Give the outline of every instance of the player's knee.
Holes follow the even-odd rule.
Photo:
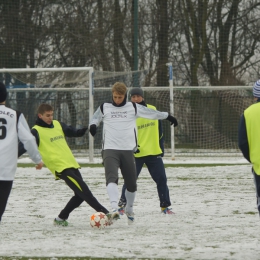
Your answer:
[[[128,187],[125,188],[130,192],[134,192],[137,191],[137,185],[132,185]]]
[[[118,185],[118,178],[109,178],[106,182],[106,186],[110,183],[114,183]]]

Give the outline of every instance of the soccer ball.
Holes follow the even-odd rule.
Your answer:
[[[105,214],[101,212],[97,212],[93,214],[90,218],[90,224],[92,228],[99,229],[105,228],[108,224],[108,219],[106,215],[107,214]]]

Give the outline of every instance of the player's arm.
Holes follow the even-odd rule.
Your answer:
[[[136,105],[137,111],[136,115],[137,117],[141,117],[151,119],[164,119],[170,121],[171,125],[174,125],[175,128],[178,124],[177,119],[169,114],[168,112],[163,112],[156,110],[151,109],[147,107],[137,104]]]
[[[66,137],[82,137],[84,135],[88,128],[86,127],[79,129],[76,128],[72,126],[69,126],[62,122],[60,122],[60,123],[62,127],[62,129]]]
[[[17,124],[18,132],[18,136],[19,140],[23,143],[24,148],[28,153],[33,162],[37,164],[36,169],[41,169],[43,165],[39,151],[36,143],[35,138],[31,133],[28,125],[23,115],[24,114],[20,114],[18,121],[18,126]]]
[[[246,124],[244,115],[242,115],[240,119],[238,133],[238,145],[244,157],[250,162],[249,146],[248,141],[246,128]]]
[[[18,147],[18,158],[23,155],[23,154],[27,152],[27,150],[25,148],[23,143],[19,140]],[[31,129],[31,132],[32,134],[35,138],[35,140],[37,144],[38,147],[39,145],[39,141],[40,143],[39,136],[39,135],[36,129]]]
[[[98,108],[95,112],[91,120],[90,119],[89,127],[89,131],[93,137],[94,137],[97,131],[97,127],[98,127],[103,118],[103,108],[104,104],[102,104],[102,105],[98,107]]]

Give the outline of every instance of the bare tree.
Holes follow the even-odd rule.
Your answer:
[[[103,7],[103,2],[102,0],[98,0],[97,2],[98,6],[98,32],[97,36],[98,42],[98,54],[102,69],[106,71],[110,71],[111,69],[111,64],[109,61],[109,60],[105,47],[106,40],[104,39],[106,38],[104,24],[105,20],[104,15],[106,11]]]
[[[156,1],[157,9],[157,31],[158,51],[157,72],[157,85],[160,86],[164,86],[168,85],[168,81],[167,74],[166,64],[168,61],[169,56],[168,51],[168,44],[169,46],[168,37],[169,32],[168,11],[168,0],[158,0]]]
[[[259,3],[250,1],[246,3],[241,0],[230,0],[208,1],[200,0],[196,1],[187,0],[178,2],[181,7],[182,5],[183,15],[182,29],[186,39],[186,44],[181,44],[182,60],[184,64],[191,63],[187,68],[189,71],[190,85],[206,85],[208,80],[211,85],[239,85],[244,84],[246,74],[249,68],[254,67],[253,62],[255,59],[254,55],[259,45],[259,38],[256,27],[259,28],[254,17],[259,11]],[[189,49],[187,55],[185,55],[185,48]]]
[[[175,79],[179,85],[236,85],[245,84],[259,76],[259,35],[260,25],[259,21],[260,3],[256,0],[163,0],[143,0],[138,2],[139,11],[138,20],[138,57],[139,69],[147,71],[146,85],[168,85],[167,67],[164,65],[169,61],[173,62]],[[95,70],[112,71],[134,71],[134,19],[134,1],[72,0],[68,1],[52,0],[23,0],[17,1],[0,1],[0,67],[60,67],[93,66]]]

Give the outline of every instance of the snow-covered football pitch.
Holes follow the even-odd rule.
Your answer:
[[[244,259],[260,259],[260,221],[256,206],[255,191],[250,164],[232,162],[229,158],[230,165],[197,167],[187,164],[166,168],[170,193],[174,215],[161,215],[156,187],[145,167],[138,180],[138,191],[134,210],[136,218],[136,224],[129,227],[125,216],[104,230],[96,230],[90,227],[89,220],[90,215],[95,211],[84,203],[70,215],[68,227],[59,227],[53,226],[53,220],[64,206],[72,195],[72,191],[61,181],[55,181],[51,173],[44,167],[40,172],[31,167],[27,168],[18,167],[16,177],[6,210],[0,226],[0,259],[20,259],[24,257],[28,259],[59,259],[63,257],[70,259],[114,258],[139,259]],[[82,167],[81,172],[84,179],[98,200],[110,210],[110,206],[104,182],[104,169],[100,167]],[[122,183],[122,178],[119,179],[119,188]]]

